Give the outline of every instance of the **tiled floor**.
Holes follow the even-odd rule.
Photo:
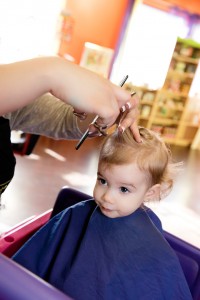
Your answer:
[[[76,142],[72,141],[56,141],[41,137],[34,150],[33,154],[29,156],[21,156],[17,155],[17,165],[14,178],[10,185],[3,195],[2,200],[6,208],[0,209],[0,232],[4,232],[30,216],[39,214],[47,210],[53,206],[57,194],[61,187],[65,185],[74,187],[84,192],[91,194],[95,183],[97,163],[99,139],[92,139],[85,142],[81,148],[77,151],[75,149]],[[150,204],[150,207],[158,214],[162,221],[164,229],[195,245],[200,248],[200,152],[183,148],[172,147],[172,152],[176,161],[184,161],[184,169],[177,179],[173,190],[170,195],[159,203]]]

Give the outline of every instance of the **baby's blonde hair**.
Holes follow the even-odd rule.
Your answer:
[[[166,145],[160,137],[154,132],[143,127],[139,127],[139,131],[142,139],[142,143],[137,143],[134,139],[132,132],[129,128],[125,130],[123,134],[119,133],[116,131],[105,138],[100,152],[99,164],[103,164],[108,165],[113,164],[120,165],[135,162],[141,170],[147,173],[147,177],[150,185],[159,184],[163,185],[167,189],[171,190],[173,183],[174,165],[176,165],[172,163],[172,158],[170,149]]]

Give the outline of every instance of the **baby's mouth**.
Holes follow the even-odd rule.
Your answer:
[[[113,211],[112,210],[103,206],[101,206],[102,210],[109,212]]]

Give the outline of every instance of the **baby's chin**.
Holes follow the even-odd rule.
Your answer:
[[[109,218],[119,218],[120,216],[117,211],[108,209],[103,207],[100,207],[100,209],[103,215]]]

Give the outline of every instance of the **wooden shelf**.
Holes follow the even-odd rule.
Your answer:
[[[153,106],[154,104],[152,102],[148,101],[142,101],[141,100],[140,105],[146,105]]]
[[[185,122],[183,121],[181,125],[186,127],[190,127],[199,128],[199,125],[189,122]]]
[[[165,142],[165,143],[173,145],[182,146],[187,147],[191,145],[192,141],[191,139],[177,139],[174,137],[175,138],[170,138],[163,136],[162,137]]]
[[[188,97],[188,93],[176,92],[162,88],[164,89],[160,90],[159,89],[159,93],[165,94],[167,96],[177,98],[186,98]]]
[[[153,119],[153,123],[156,124],[169,125],[167,126],[174,125],[178,125],[179,123],[179,121],[166,118],[160,118],[156,117]]]
[[[179,55],[176,53],[174,53],[173,56],[173,58],[179,61],[192,64],[198,65],[199,61],[199,59],[185,56],[181,55]]]
[[[158,90],[150,90],[146,87],[136,87],[133,85],[129,84],[129,89],[138,91],[138,94],[141,99],[140,107],[141,113],[138,121],[138,125],[144,126],[157,132],[160,133],[166,143],[187,147],[191,145],[198,131],[199,125],[185,120],[189,120],[187,115],[188,111],[188,94],[194,78],[199,59],[191,56],[196,55],[194,56],[200,55],[200,48],[195,46],[196,44],[187,43],[187,40],[181,39],[178,38],[171,60],[163,88]]]
[[[140,115],[139,118],[141,120],[147,120],[148,122],[149,118],[150,117],[144,117]]]
[[[176,70],[169,70],[168,75],[170,77],[186,78],[193,79],[194,77],[194,73],[185,72]]]

